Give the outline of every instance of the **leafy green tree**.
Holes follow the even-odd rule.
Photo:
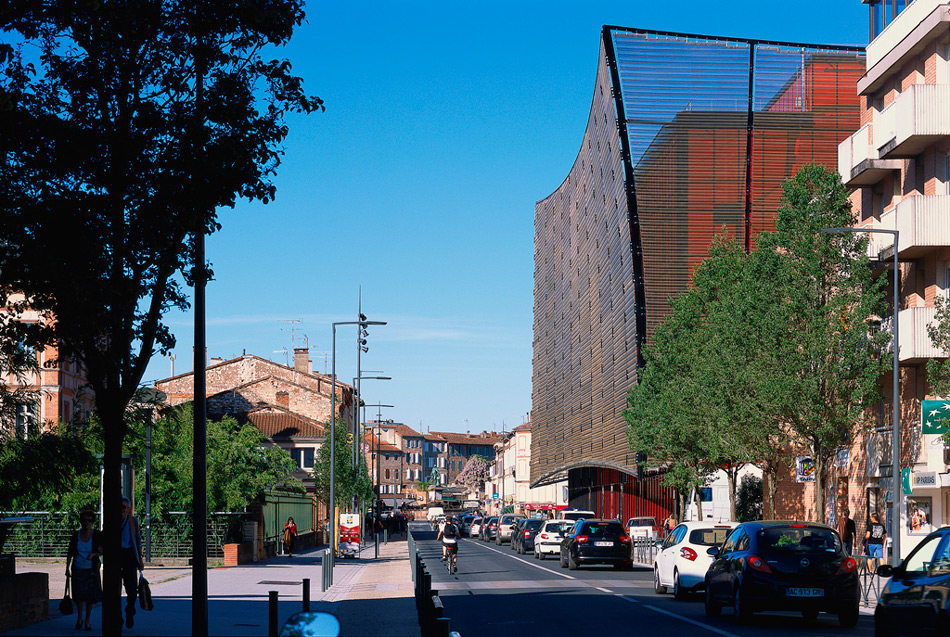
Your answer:
[[[352,444],[347,442],[348,428],[345,422],[338,418],[334,432],[335,458],[335,503],[342,508],[355,500],[362,501],[372,501],[374,497],[373,484],[367,468],[364,455],[360,454],[357,467],[353,468],[352,455]],[[329,506],[330,498],[331,454],[330,438],[329,433],[318,451],[314,467],[314,484],[318,497]]]
[[[275,48],[285,45],[304,18],[303,0],[275,0],[267,3],[136,0],[61,3],[44,0],[7,0],[0,11],[0,151],[0,302],[9,303],[14,292],[24,293],[23,301],[10,304],[15,315],[31,307],[49,320],[40,323],[4,322],[5,338],[58,345],[62,354],[83,363],[104,431],[105,550],[119,553],[119,470],[125,430],[125,411],[154,352],[168,352],[176,341],[162,317],[167,310],[189,306],[184,288],[207,264],[195,262],[195,237],[218,229],[217,207],[233,207],[238,198],[267,203],[276,195],[271,178],[280,162],[289,113],[322,109],[322,101],[306,95],[288,60],[270,58]],[[118,561],[105,562],[103,624],[112,632],[121,622]]]
[[[781,407],[781,421],[795,438],[807,445],[816,464],[815,507],[819,518],[824,514],[828,463],[838,447],[850,445],[864,425],[868,406],[880,399],[879,380],[890,365],[885,349],[891,335],[882,331],[873,335],[870,330],[871,319],[884,311],[884,277],[875,278],[869,266],[866,235],[850,233],[838,234],[821,233],[821,229],[852,226],[856,221],[848,200],[848,192],[837,174],[819,166],[806,166],[783,185],[782,201],[776,221],[776,232],[760,234],[758,250],[772,253],[775,265],[770,272],[774,295],[771,310],[775,340],[770,362],[777,400]]]
[[[51,432],[23,439],[10,436],[0,440],[0,510],[30,510],[45,509],[42,504],[52,498],[58,498],[70,493],[75,483],[84,476],[97,472],[98,464],[92,453],[75,437],[61,436]]]
[[[763,488],[762,479],[747,474],[741,481],[738,490],[736,508],[736,520],[740,522],[744,522],[762,519],[763,509]]]
[[[950,351],[950,299],[938,296],[935,300],[935,320],[927,326],[928,335],[935,347],[944,351]],[[926,364],[927,376],[933,395],[945,397],[950,396],[950,359],[930,358]],[[950,431],[943,434],[944,441],[950,445]]]
[[[0,369],[13,383],[0,382],[0,439],[6,436],[19,435],[15,430],[18,413],[23,405],[34,405],[39,397],[37,392],[29,388],[34,375],[39,372],[38,360],[33,347],[23,340],[0,338]],[[2,325],[14,320],[14,316],[0,308],[0,334],[2,334]]]

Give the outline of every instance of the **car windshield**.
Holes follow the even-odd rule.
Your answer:
[[[720,546],[731,529],[729,528],[710,528],[708,529],[696,529],[690,532],[688,543],[692,544],[707,546]]]
[[[623,528],[619,522],[588,522],[583,525],[580,533],[595,538],[606,538],[611,539],[621,537],[624,533]]]
[[[833,530],[824,528],[794,525],[795,526],[775,526],[766,528],[760,531],[760,542],[763,547],[771,550],[788,551],[813,551],[838,552],[842,551],[839,537]]]
[[[634,518],[630,520],[628,526],[655,526],[656,524],[655,519],[651,517],[652,518]]]
[[[499,519],[494,517],[489,519],[489,524],[496,524],[498,520]]]
[[[918,575],[922,574],[935,575],[942,575],[950,572],[950,538],[939,535],[934,535],[924,540],[906,560],[903,566],[906,574]]]
[[[475,518],[472,520],[472,524],[480,524],[482,519],[480,518]]]
[[[536,530],[540,528],[543,523],[543,520],[530,520],[525,523],[524,528],[527,530]]]
[[[505,516],[501,518],[501,524],[510,524],[516,519],[512,516]]]
[[[544,529],[547,532],[556,533],[560,533],[562,534],[573,526],[573,524],[569,522],[548,522]]]

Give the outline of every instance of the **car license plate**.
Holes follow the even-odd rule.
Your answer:
[[[802,588],[788,587],[786,593],[788,597],[801,597],[810,598],[823,596],[823,588]]]
[[[609,541],[596,541],[598,542],[594,542],[594,546],[601,547],[611,547],[615,544],[614,543]]]

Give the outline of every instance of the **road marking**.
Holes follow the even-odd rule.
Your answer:
[[[649,604],[644,604],[644,607],[659,613],[688,623],[714,633],[727,637],[738,637],[736,634],[725,631],[715,627],[672,612]],[[631,603],[642,603],[625,595],[616,595],[619,597]]]
[[[532,563],[515,556],[487,546],[482,546],[480,547],[489,550],[522,562],[525,564],[568,579],[577,580],[578,578],[558,572],[540,565]]]
[[[600,587],[593,587],[597,590],[607,593],[612,593],[613,591],[609,589]]]

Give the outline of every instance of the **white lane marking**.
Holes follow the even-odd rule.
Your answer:
[[[481,548],[492,551],[511,558],[533,567],[538,568],[545,571],[568,579],[576,580],[578,578],[558,572],[540,565],[534,564],[526,560],[520,558],[487,546],[481,546]]]
[[[607,593],[612,593],[613,591],[609,589],[600,587],[593,587],[597,590]]]
[[[736,634],[728,632],[692,619],[646,603],[644,607],[651,610],[688,623],[714,633],[727,637],[738,637]],[[629,602],[636,603],[640,602],[624,595],[617,596]]]
[[[625,595],[619,594],[615,594],[622,599],[631,603],[637,604],[641,603],[639,601],[633,598],[631,598]]]

